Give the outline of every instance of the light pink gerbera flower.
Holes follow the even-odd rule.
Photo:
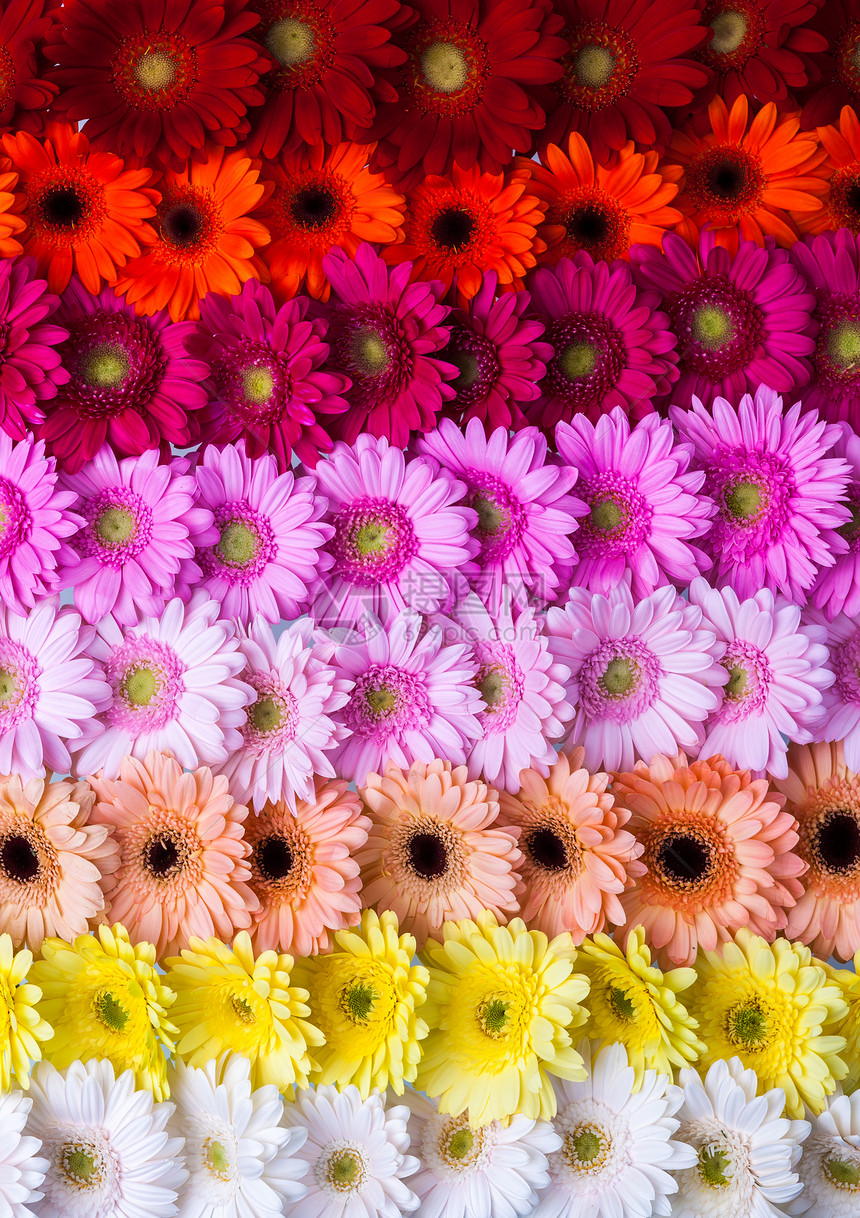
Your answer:
[[[545,775],[556,756],[552,742],[562,738],[575,709],[565,697],[565,689],[571,675],[568,667],[553,656],[532,608],[515,609],[506,594],[493,615],[474,592],[459,603],[452,618],[437,617],[446,643],[467,642],[479,666],[475,682],[484,704],[479,715],[481,734],[468,753],[469,777],[475,778],[482,774],[487,781],[515,793],[519,788],[521,771],[533,767]]]
[[[218,769],[228,777],[234,796],[260,812],[268,801],[284,803],[295,810],[296,798],[314,799],[314,774],[329,778],[336,776],[328,753],[346,735],[346,728],[331,717],[346,703],[352,683],[337,676],[330,663],[331,645],[313,642],[313,623],[307,617],[291,624],[276,637],[271,627],[260,614],[246,630],[239,628],[239,648],[246,664],[240,678],[253,689],[256,699],[246,709],[246,721],[240,725],[241,745]]]
[[[843,741],[845,761],[850,770],[860,771],[860,614],[850,617],[841,612],[829,623],[820,610],[808,609],[804,616],[807,622],[826,627],[826,640],[829,651],[828,667],[835,679],[823,692],[823,708],[819,719],[813,728],[812,740],[830,742]]]
[[[833,683],[834,677],[827,667],[826,629],[812,624],[801,624],[801,609],[764,589],[742,602],[731,588],[712,589],[701,576],[689,588],[690,601],[702,610],[704,622],[726,646],[720,662],[729,674],[721,705],[705,724],[705,738],[699,749],[703,756],[721,753],[731,765],[786,777],[786,737],[803,744],[814,738],[808,729],[819,722],[823,690]]]
[[[58,582],[57,566],[73,556],[66,541],[84,522],[70,510],[75,498],[73,493],[59,486],[54,457],[45,458],[45,443],[26,438],[16,443],[4,432],[0,430],[0,603],[22,612],[34,605],[35,599],[52,591]]]
[[[529,426],[510,438],[507,429],[498,428],[487,439],[482,422],[475,417],[462,432],[451,420],[443,419],[435,431],[418,439],[418,451],[430,454],[468,487],[467,503],[478,513],[473,532],[479,547],[477,585],[484,599],[497,602],[506,584],[520,600],[525,592],[549,601],[568,579],[576,558],[570,535],[575,531],[577,518],[588,513],[587,505],[569,493],[576,479],[576,470],[560,467],[547,456],[547,442],[538,430]]]
[[[18,774],[23,780],[42,775],[45,768],[64,775],[72,769],[68,744],[79,747],[78,740],[90,729],[95,715],[105,705],[111,691],[87,649],[93,632],[91,627],[84,626],[78,613],[60,606],[57,597],[43,599],[26,617],[0,606],[0,775]]]
[[[836,530],[847,546],[846,552],[837,554],[833,565],[821,570],[810,593],[810,601],[817,608],[822,610],[829,620],[841,612],[851,617],[860,613],[860,438],[848,424],[842,424],[840,438],[834,447],[834,454],[847,462],[850,472],[850,482],[845,497],[845,503],[850,513],[850,520]]]
[[[213,936],[230,942],[238,930],[248,928],[259,903],[250,886],[249,848],[243,838],[243,825],[249,810],[229,795],[227,780],[204,766],[184,773],[181,765],[169,755],[151,752],[143,762],[126,756],[114,781],[98,775],[89,778],[98,800],[92,814],[93,822],[108,827],[120,850],[119,866],[105,881],[105,895],[110,904],[111,921],[124,924],[133,942],[143,941],[154,944],[159,960],[188,946],[191,937],[207,938]]]
[[[330,458],[316,466],[315,477],[320,495],[329,500],[325,519],[332,538],[326,547],[334,566],[317,581],[310,611],[315,620],[329,627],[358,625],[368,612],[386,623],[407,606],[428,614],[441,607],[450,595],[451,573],[462,569],[476,548],[468,533],[477,520],[476,512],[462,503],[466,487],[429,457],[408,459],[385,439],[362,434],[353,445],[337,444]]]
[[[329,561],[321,549],[332,528],[321,520],[325,504],[316,494],[311,478],[296,478],[291,471],[279,473],[275,458],[268,454],[253,459],[246,455],[244,439],[220,449],[209,444],[194,469],[201,504],[213,512],[216,531],[215,544],[198,549],[197,558],[203,573],[202,587],[221,605],[224,615],[245,622],[259,612],[271,623],[298,617],[307,607],[308,589]]]
[[[690,407],[673,406],[669,414],[682,437],[693,443],[695,463],[706,472],[704,491],[716,502],[717,510],[703,544],[713,559],[715,583],[732,586],[741,598],[751,597],[763,587],[784,593],[791,600],[802,605],[820,570],[831,567],[848,545],[835,531],[850,521],[851,513],[843,503],[851,471],[846,461],[831,451],[841,435],[839,427],[822,421],[814,410],[802,413],[799,401],[785,410],[782,398],[763,385],[754,396],[744,395],[737,409],[722,397],[715,398],[709,412],[695,396]]]
[[[637,603],[627,582],[620,583],[608,598],[574,587],[565,608],[551,607],[546,616],[550,650],[571,669],[571,682],[566,691],[577,710],[568,739],[584,747],[584,764],[590,769],[631,769],[637,757],[649,760],[657,753],[675,754],[679,747],[696,748],[702,738],[702,724],[719,706],[717,687],[725,684],[729,676],[718,661],[724,646],[717,643],[714,631],[703,625],[701,610],[680,598],[672,587],[663,587]]]
[[[706,476],[702,470],[688,470],[691,446],[677,443],[671,424],[654,414],[646,415],[631,431],[630,422],[620,406],[593,423],[581,413],[570,423],[560,422],[555,430],[559,455],[578,472],[577,493],[590,510],[587,518],[581,521],[575,538],[579,559],[570,581],[605,595],[630,570],[634,595],[646,596],[665,583],[688,584],[692,574],[706,570],[712,565],[702,550],[688,542],[706,532],[715,507],[709,498],[698,494]]]
[[[81,531],[72,538],[67,560],[61,564],[61,588],[73,588],[76,606],[86,620],[94,624],[110,612],[121,626],[134,624],[141,612],[157,616],[174,593],[176,578],[199,580],[201,572],[193,562],[194,546],[218,540],[210,510],[196,506],[196,480],[182,471],[187,462],[161,463],[157,448],[120,461],[106,445],[76,474],[61,475],[62,485],[74,494],[73,505],[83,518]]]
[[[160,618],[145,616],[124,632],[110,615],[101,620],[87,650],[109,681],[109,696],[99,715],[86,722],[80,739],[73,742],[78,775],[102,771],[103,778],[116,778],[126,754],[142,760],[152,751],[173,753],[184,768],[195,769],[199,764],[219,764],[241,745],[240,727],[245,717],[244,709],[254,698],[254,689],[236,678],[245,664],[232,623],[220,619],[220,605],[200,591],[186,605],[178,598],[171,599]]]
[[[474,683],[478,667],[469,646],[460,642],[444,646],[441,626],[425,627],[420,614],[404,609],[386,629],[378,620],[368,616],[365,634],[338,646],[332,661],[338,677],[354,683],[347,704],[334,716],[347,730],[346,738],[332,750],[331,761],[339,775],[362,786],[371,772],[382,773],[388,760],[406,769],[414,760],[429,762],[437,758],[450,759],[454,765],[465,764],[468,747],[481,733],[478,715],[483,704]]]

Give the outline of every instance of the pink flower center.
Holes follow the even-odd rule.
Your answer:
[[[274,751],[283,751],[296,736],[300,722],[298,704],[294,695],[275,673],[261,674],[246,669],[242,678],[257,691],[257,700],[247,709],[247,720],[242,732],[246,749],[253,755]]]
[[[681,366],[715,383],[747,366],[753,357],[762,334],[761,312],[745,291],[737,287],[723,275],[699,278],[663,302],[678,339]]]
[[[411,518],[400,505],[385,498],[359,500],[340,510],[333,519],[334,535],[330,543],[335,559],[335,573],[355,585],[362,587],[372,587],[395,580],[418,551],[418,544]]]
[[[512,489],[508,485],[489,473],[473,469],[465,471],[463,477],[473,490],[468,503],[478,514],[478,521],[474,533],[480,544],[481,548],[478,560],[483,567],[496,565],[504,561],[521,541],[527,524],[527,511]]]
[[[372,665],[356,679],[353,691],[344,710],[344,717],[348,727],[361,736],[383,740],[419,726],[425,727],[432,714],[424,680],[420,675],[408,672],[393,665]]]
[[[70,326],[70,337],[61,349],[63,364],[70,372],[70,381],[62,387],[61,397],[84,419],[103,419],[117,416],[126,409],[147,410],[162,383],[166,361],[164,348],[147,319],[100,310],[74,321]]]
[[[32,518],[25,498],[17,486],[4,477],[0,477],[0,558],[6,558],[17,550],[21,543],[29,537],[32,526]]]
[[[143,635],[128,637],[114,650],[107,663],[106,672],[114,693],[114,699],[108,714],[111,724],[136,736],[162,728],[178,714],[178,699],[185,688],[181,679],[185,669],[174,650],[161,642]]]
[[[547,333],[548,340],[553,344],[556,354],[547,369],[546,386],[572,410],[585,410],[592,406],[599,406],[618,381],[628,361],[624,339],[615,325],[601,313],[572,313],[551,325]]]
[[[455,405],[464,410],[475,404],[483,402],[489,391],[498,380],[501,369],[496,345],[490,338],[475,333],[463,326],[455,326],[452,330],[450,343],[440,355],[444,360],[457,366],[459,374],[451,383],[456,392]]]
[[[649,537],[653,510],[633,482],[612,472],[604,472],[584,483],[581,493],[590,508],[589,517],[581,522],[577,537],[578,550],[585,557],[595,556],[605,558],[624,557],[636,551]]]
[[[815,365],[818,383],[834,392],[860,381],[860,311],[854,301],[837,298],[828,299],[817,311],[820,323],[815,355]]]
[[[590,718],[595,720],[609,719],[619,723],[627,723],[641,716],[657,700],[662,669],[656,657],[638,638],[629,636],[616,640],[606,639],[586,658],[580,673],[580,695],[583,707]]]
[[[783,459],[775,453],[723,449],[716,452],[703,489],[718,503],[718,514],[713,524],[711,543],[715,551],[724,555],[729,561],[744,562],[759,552],[762,547],[769,547],[777,543],[790,522],[790,507],[795,488],[794,475]]]
[[[7,638],[0,638],[0,732],[5,732],[33,717],[39,694],[38,679],[42,671],[34,657],[20,642]]]
[[[229,349],[215,364],[213,371],[217,391],[224,404],[228,417],[241,425],[254,424],[264,425],[278,422],[282,417],[291,394],[292,383],[287,357],[275,352],[266,344],[244,339]]]

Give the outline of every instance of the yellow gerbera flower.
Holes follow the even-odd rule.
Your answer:
[[[608,1044],[619,1042],[626,1047],[630,1065],[636,1070],[636,1088],[640,1088],[644,1070],[650,1069],[673,1077],[675,1068],[689,1067],[706,1048],[696,1035],[697,1024],[677,995],[691,986],[697,977],[693,968],[679,968],[663,973],[652,961],[643,926],[636,926],[629,935],[625,952],[605,934],[598,933],[583,942],[577,964],[590,981],[589,1012],[589,1035]]]
[[[358,929],[340,931],[335,935],[336,949],[329,955],[320,955],[298,962],[293,979],[309,991],[311,1018],[324,1034],[327,1043],[316,1054],[315,1071],[319,1072],[318,1082],[343,1087],[353,1082],[365,1099],[373,1088],[403,1094],[404,1084],[415,1080],[421,1050],[419,1042],[428,1035],[428,1025],[414,1013],[425,1001],[429,975],[425,966],[412,963],[417,944],[413,934],[398,935],[399,925],[396,913],[365,910]]]
[[[847,1005],[847,1013],[834,1027],[834,1033],[845,1037],[847,1044],[842,1055],[849,1070],[843,1082],[844,1091],[850,1094],[860,1086],[860,950],[854,956],[854,973],[847,968],[836,968],[820,961],[832,983],[838,986]]]
[[[172,1037],[178,1030],[166,1019],[166,1011],[176,997],[155,970],[155,946],[144,942],[132,946],[126,929],[120,924],[98,927],[97,935],[80,935],[71,944],[54,937],[43,940],[42,957],[32,967],[31,980],[40,987],[44,996],[39,1008],[54,1029],[54,1036],[45,1049],[45,1057],[61,1070],[77,1059],[102,1058],[109,1060],[118,1074],[128,1069],[134,1072],[137,1086],[150,1090],[159,1101],[169,1096],[164,1048],[173,1049]]]
[[[37,1008],[43,993],[36,985],[24,983],[33,965],[33,954],[28,950],[14,951],[11,936],[4,932],[0,937],[0,1090],[6,1092],[11,1088],[13,1076],[21,1088],[28,1089],[31,1065],[42,1058],[40,1043],[49,1040],[53,1034],[52,1026],[43,1019]]]
[[[440,1112],[458,1115],[466,1110],[471,1124],[478,1127],[518,1112],[532,1118],[551,1118],[557,1105],[550,1075],[577,1081],[585,1077],[581,1056],[573,1047],[570,1031],[585,1022],[586,1012],[580,1004],[588,992],[588,979],[573,971],[577,950],[568,932],[549,940],[543,932],[529,931],[518,917],[502,928],[487,910],[475,922],[465,919],[443,925],[444,942],[429,940],[424,951],[431,968],[425,1017],[431,1028],[415,1086],[438,1098]]]
[[[191,938],[189,948],[166,960],[166,980],[178,994],[173,1014],[179,1029],[176,1052],[192,1066],[200,1066],[230,1050],[250,1059],[252,1086],[273,1083],[283,1091],[295,1084],[305,1088],[312,1065],[307,1048],[320,1046],[325,1038],[309,1021],[308,991],[291,984],[292,956],[269,950],[255,957],[249,933],[242,931],[235,937],[232,949],[215,938]]]
[[[778,1086],[786,1092],[786,1112],[791,1118],[802,1118],[805,1102],[816,1115],[824,1109],[826,1098],[848,1071],[841,1054],[847,1045],[844,1037],[833,1032],[848,1010],[840,989],[806,946],[778,938],[772,946],[743,927],[724,948],[722,956],[710,952],[699,955],[696,980],[687,1000],[706,1046],[701,1068],[705,1070],[716,1060],[739,1056],[744,1066],[755,1070],[760,1094]]]

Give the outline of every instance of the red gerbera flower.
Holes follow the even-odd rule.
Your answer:
[[[49,10],[55,6],[55,0],[12,0],[3,6],[0,15],[0,127],[38,131],[44,127],[44,114],[56,94],[56,86],[40,78],[40,65],[38,59],[38,49],[51,24],[52,18]]]
[[[706,0],[701,22],[713,32],[710,41],[700,52],[700,58],[715,71],[708,86],[698,94],[696,100],[699,106],[707,105],[716,93],[730,106],[742,94],[762,102],[774,102],[780,110],[795,108],[794,92],[819,76],[814,53],[827,49],[827,38],[806,25],[821,6],[823,0]]]
[[[257,23],[255,14],[247,12],[243,0],[201,0],[176,4],[144,0],[67,0],[45,48],[59,66],[52,75],[62,89],[53,109],[71,121],[86,119],[89,138],[126,156],[149,157],[155,154],[179,167],[189,154],[202,148],[206,140],[232,147],[247,131],[246,107],[262,102],[263,92],[255,86],[268,61],[256,43],[241,35]]]
[[[91,150],[87,135],[68,124],[48,123],[44,140],[24,132],[2,136],[3,147],[19,174],[18,189],[24,193],[24,216],[27,226],[23,239],[24,252],[35,257],[52,293],[65,290],[74,269],[89,292],[97,294],[105,281],[111,285],[128,259],[139,253],[142,244],[154,237],[147,220],[155,214],[159,193],[147,187],[153,175],[149,168],[126,170],[123,161],[112,153]]]
[[[347,138],[360,142],[371,141],[369,130],[379,101],[395,101],[397,95],[392,82],[392,70],[405,61],[405,53],[391,42],[391,32],[409,20],[412,11],[393,0],[274,0],[249,0],[248,7],[260,17],[260,25],[253,33],[270,54],[271,70],[261,79],[267,100],[253,118],[253,131],[247,142],[248,151],[268,159],[323,140],[334,145]]]
[[[401,186],[410,187],[426,175],[447,175],[453,163],[497,173],[508,165],[512,149],[525,152],[545,118],[536,90],[561,76],[558,60],[567,46],[558,35],[562,24],[547,0],[418,0],[419,21],[401,39],[409,59],[403,67],[400,97],[379,111],[373,131],[381,140],[376,159],[378,166],[391,168]]]
[[[813,56],[819,82],[805,91],[805,102],[801,115],[801,127],[808,129],[836,122],[842,108],[847,104],[860,109],[860,0],[826,0],[809,23],[810,30],[823,37],[826,45],[823,51]]]

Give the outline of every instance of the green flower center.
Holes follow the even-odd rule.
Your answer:
[[[692,319],[692,330],[694,338],[702,345],[712,349],[719,349],[734,339],[734,327],[731,317],[726,311],[715,306],[707,305],[695,310]]]
[[[116,546],[125,544],[133,538],[136,531],[136,521],[134,515],[126,509],[113,507],[104,509],[96,518],[94,522],[94,528],[98,537],[104,544]]]
[[[63,1171],[70,1183],[81,1186],[92,1187],[98,1183],[102,1174],[99,1156],[94,1152],[92,1146],[88,1149],[78,1143],[66,1144],[63,1150],[61,1159]]]
[[[768,1032],[767,1015],[757,1000],[753,999],[731,1009],[727,1015],[726,1032],[732,1043],[749,1051],[760,1049],[767,1042]]]
[[[101,1023],[112,1032],[119,1033],[124,1031],[130,1018],[130,1014],[123,1006],[116,996],[107,990],[96,997],[95,1008],[96,1014]]]
[[[729,55],[734,53],[740,46],[747,32],[747,19],[742,13],[734,11],[726,11],[716,15],[710,23],[710,27],[714,31],[712,40],[708,49],[716,55]]]
[[[252,404],[260,406],[267,404],[270,400],[274,391],[275,379],[270,369],[264,366],[256,366],[245,369],[241,374],[242,388],[245,399]]]
[[[384,554],[391,546],[392,542],[395,538],[392,529],[382,521],[371,521],[357,529],[354,533],[352,539],[354,547],[362,557],[370,557]]]
[[[223,1178],[228,1176],[230,1169],[230,1159],[227,1150],[220,1141],[214,1140],[206,1145],[206,1156],[209,1166],[214,1173]]]
[[[729,679],[724,689],[725,697],[733,701],[738,701],[743,697],[747,684],[749,675],[748,670],[738,665],[734,665],[728,668],[729,675]]]
[[[239,568],[247,566],[254,561],[259,551],[260,539],[258,532],[241,520],[232,520],[223,527],[220,540],[215,549],[224,564]]]
[[[354,1022],[365,1022],[372,1012],[378,996],[371,986],[360,983],[346,990],[345,999],[346,1010]]]
[[[730,514],[736,519],[747,520],[759,514],[765,501],[761,485],[749,480],[744,480],[735,484],[725,495],[725,504]]]
[[[15,697],[18,686],[16,675],[12,670],[0,667],[0,704],[5,704],[11,701]]]
[[[834,1183],[840,1187],[853,1191],[860,1191],[860,1165],[855,1161],[847,1161],[833,1158],[826,1159],[823,1165]]]
[[[308,24],[291,18],[287,18],[274,23],[264,38],[265,45],[282,66],[289,68],[306,63],[313,57],[316,49],[316,41],[313,30]]]
[[[127,672],[121,686],[122,695],[127,703],[134,706],[148,706],[156,695],[158,683],[156,673],[149,667],[141,665],[133,668]]]
[[[492,710],[505,702],[507,697],[508,683],[507,677],[503,669],[497,665],[487,670],[481,679],[478,687],[487,709]]]
[[[238,994],[233,994],[230,998],[230,1006],[235,1017],[243,1024],[251,1024],[256,1022],[256,1015],[253,1008],[246,998]]]
[[[844,371],[855,368],[860,360],[860,324],[845,320],[834,326],[827,336],[827,347],[830,360]]]
[[[455,389],[459,392],[472,387],[478,381],[480,374],[480,367],[478,359],[473,352],[464,350],[452,353],[446,352],[443,357],[459,369],[459,374],[452,383]]]
[[[119,346],[112,344],[99,344],[91,349],[84,361],[81,371],[82,379],[88,384],[98,389],[118,388],[129,373],[129,362],[125,351]]]
[[[611,986],[609,990],[609,1002],[615,1014],[621,1019],[625,1021],[633,1021],[636,1017],[636,1009],[634,1004],[628,996],[627,992],[618,987]]]
[[[397,694],[383,687],[377,689],[373,688],[366,690],[365,699],[372,713],[378,717],[389,715],[397,708]]]
[[[598,1133],[588,1126],[576,1131],[571,1138],[571,1147],[576,1158],[583,1163],[591,1163],[601,1152],[601,1139]]]
[[[442,41],[435,41],[420,54],[420,64],[424,79],[432,90],[445,94],[453,94],[459,92],[467,83],[469,76],[469,67],[463,52],[457,45]]]
[[[477,1015],[478,1023],[485,1035],[492,1038],[499,1038],[506,1033],[509,1017],[510,1003],[500,998],[492,998],[485,1001],[480,1007]]]
[[[721,1149],[710,1146],[705,1146],[700,1149],[698,1160],[698,1168],[701,1179],[709,1186],[715,1188],[721,1188],[727,1186],[732,1178],[728,1171],[732,1161]]]
[[[610,661],[601,678],[601,682],[609,696],[618,698],[626,696],[634,689],[637,683],[638,669],[634,662],[627,658],[618,656]]]
[[[350,360],[355,371],[364,376],[374,377],[380,375],[387,367],[390,361],[386,345],[382,336],[377,331],[367,328],[361,328],[353,337],[350,344],[349,352]]]
[[[263,733],[274,731],[281,723],[283,717],[281,710],[272,698],[261,698],[248,709],[248,717],[256,730]]]
[[[147,90],[153,92],[159,92],[169,87],[174,82],[176,75],[176,64],[169,56],[159,50],[143,54],[136,65],[134,72],[137,81]]]
[[[461,1160],[466,1158],[471,1152],[474,1146],[474,1136],[472,1131],[467,1128],[463,1128],[456,1131],[452,1134],[448,1142],[447,1152],[450,1157],[456,1160]]]
[[[356,1155],[350,1151],[346,1151],[337,1156],[330,1161],[327,1175],[332,1184],[339,1188],[346,1188],[355,1183],[361,1172],[360,1164]]]
[[[477,532],[482,536],[494,536],[506,530],[509,524],[509,515],[492,497],[485,495],[473,495],[471,505],[478,515]]]
[[[623,519],[623,512],[619,505],[609,497],[593,503],[590,510],[590,522],[593,528],[601,532],[609,534],[617,530]]]
[[[582,47],[578,53],[574,62],[574,71],[579,82],[584,86],[594,90],[598,90],[608,83],[612,76],[615,68],[615,57],[608,48],[593,44],[589,44]]]
[[[598,358],[597,348],[592,344],[585,342],[574,342],[567,345],[556,358],[561,371],[566,378],[573,381],[591,375],[597,366]]]

